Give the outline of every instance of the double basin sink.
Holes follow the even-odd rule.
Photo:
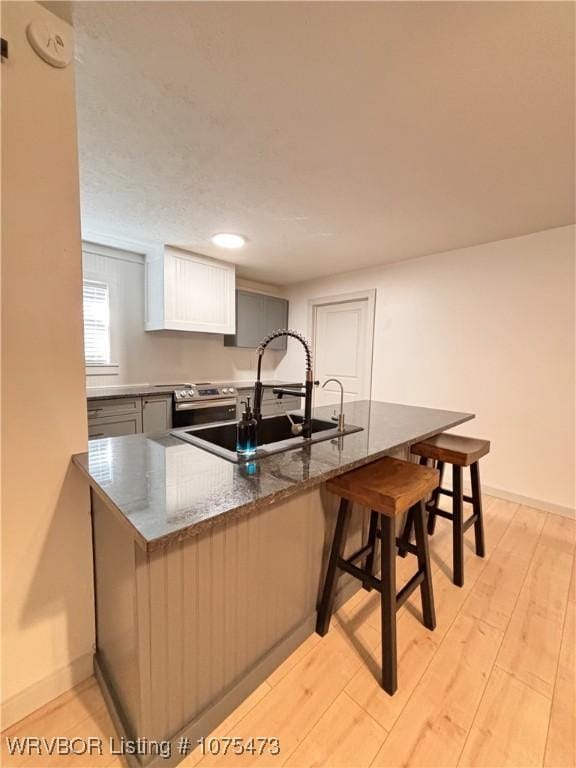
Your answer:
[[[299,448],[308,445],[336,438],[363,430],[362,426],[346,425],[343,430],[339,430],[335,422],[312,418],[312,436],[308,438],[293,434],[291,422],[286,415],[264,417],[258,425],[258,447],[255,453],[249,456],[239,455],[236,451],[237,422],[229,422],[201,427],[180,429],[171,433],[173,436],[235,463],[250,462],[271,455]],[[294,424],[302,423],[304,417],[290,414]]]

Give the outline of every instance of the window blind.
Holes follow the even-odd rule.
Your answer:
[[[109,289],[108,284],[84,279],[83,284],[84,339],[85,357],[85,364],[89,366],[104,365],[110,364],[110,323],[109,300]]]

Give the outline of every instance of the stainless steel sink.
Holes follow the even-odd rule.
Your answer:
[[[251,462],[270,455],[295,449],[308,445],[360,431],[362,427],[347,425],[341,432],[335,422],[312,418],[312,437],[308,439],[292,435],[292,424],[286,415],[263,418],[259,425],[258,433],[259,445],[255,453],[248,457],[238,455],[236,451],[236,422],[228,422],[215,425],[177,430],[170,432],[173,436],[235,463]],[[290,414],[294,423],[301,423],[304,417]]]

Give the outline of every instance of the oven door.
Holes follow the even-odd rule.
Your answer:
[[[175,402],[173,405],[173,427],[179,428],[203,425],[227,421],[236,421],[237,402],[236,398],[209,401],[195,402]]]

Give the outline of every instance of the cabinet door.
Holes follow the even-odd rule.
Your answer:
[[[225,336],[224,343],[227,346],[250,348],[256,348],[267,335],[276,330],[287,327],[288,318],[288,301],[277,297],[238,290],[236,298],[236,334],[232,336]],[[280,337],[269,344],[269,349],[278,350],[286,349],[287,337]]]
[[[130,397],[132,398],[94,399],[88,399],[87,404],[89,422],[92,418],[99,418],[119,415],[140,413],[141,405],[140,397]]]
[[[144,433],[161,431],[165,431],[171,428],[172,424],[172,397],[166,397],[156,396],[154,397],[144,397],[142,400],[142,420]]]
[[[281,298],[270,296],[265,297],[264,316],[266,335],[278,329],[288,328],[288,301]],[[269,348],[275,350],[286,350],[288,338],[284,336],[276,339],[269,344]]]
[[[235,266],[230,264],[171,248],[165,248],[164,274],[165,328],[177,330],[226,334],[235,332]]]
[[[238,291],[237,294],[237,332],[235,338],[236,341],[235,346],[241,347],[256,348],[265,337],[263,320],[264,314],[264,297],[260,294]]]
[[[111,437],[134,434],[142,432],[142,418],[140,414],[127,414],[123,416],[104,417],[99,419],[90,419],[88,427],[88,435],[90,440],[105,437]]]

